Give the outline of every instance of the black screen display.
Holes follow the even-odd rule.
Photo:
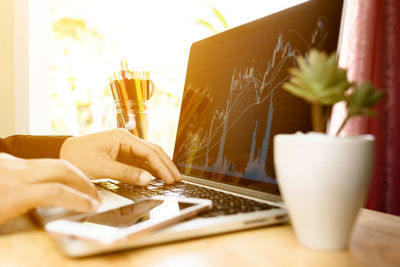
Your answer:
[[[336,50],[339,32],[342,6],[342,1],[322,1],[314,0],[285,10],[197,42],[192,45],[188,66],[174,153],[174,161],[183,174],[241,186],[271,193],[278,194],[273,163],[273,136],[279,133],[293,133],[297,131],[311,131],[310,106],[302,100],[293,96],[281,89],[281,85],[289,79],[288,68],[296,65],[296,56],[303,55],[312,47],[329,52]]]

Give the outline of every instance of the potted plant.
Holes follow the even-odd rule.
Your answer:
[[[307,247],[326,250],[339,249],[346,247],[356,217],[366,198],[372,174],[374,149],[374,137],[370,135],[353,136],[345,137],[338,135],[350,117],[361,115],[375,115],[371,109],[377,101],[383,97],[383,93],[375,90],[372,84],[366,83],[360,85],[348,81],[345,69],[339,68],[336,53],[328,54],[313,49],[304,57],[297,57],[297,67],[290,69],[291,79],[282,86],[287,91],[311,103],[311,111],[313,131],[309,133],[279,134],[274,137],[274,160],[277,176],[278,184],[293,225],[296,236],[300,243]],[[347,117],[337,133],[333,135],[325,133],[330,120],[332,105],[340,101],[346,101]]]

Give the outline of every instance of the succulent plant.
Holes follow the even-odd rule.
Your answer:
[[[350,118],[359,115],[365,115],[370,116],[375,114],[372,109],[376,102],[380,100],[385,94],[381,91],[376,91],[371,83],[365,83],[359,86],[355,83],[349,82],[347,78],[347,71],[339,67],[336,52],[328,55],[324,52],[319,51],[315,49],[311,49],[305,57],[297,56],[297,62],[298,66],[289,69],[289,73],[292,75],[289,81],[283,84],[283,88],[294,95],[303,99],[311,104],[311,111],[313,130],[317,132],[325,132],[330,117],[333,104],[342,101],[346,101],[347,111],[347,116],[337,133],[338,134]]]
[[[338,67],[336,52],[329,55],[329,56],[314,49],[312,49],[306,57],[297,57],[298,68],[292,68],[288,71],[292,76],[289,83],[284,83],[284,88],[295,95],[302,98],[311,103],[316,103],[324,105],[330,105],[345,99],[344,92],[352,85],[347,81],[346,74],[346,70]]]

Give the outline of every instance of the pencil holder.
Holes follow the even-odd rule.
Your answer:
[[[115,112],[117,128],[125,128],[126,125],[128,120],[128,117],[126,116],[124,104],[119,101],[114,101],[115,107]]]
[[[129,70],[126,61],[121,61],[121,71],[118,73],[114,73],[114,80],[111,76],[109,86],[115,102],[115,109],[116,113],[117,127],[121,128],[125,128],[142,139],[149,140],[149,127],[150,99],[154,92],[155,87],[148,71],[137,71]]]
[[[127,118],[123,119],[118,119],[118,117],[123,117],[122,108],[121,109],[121,113],[118,113],[118,108],[122,106],[117,104],[119,103],[116,103],[117,118],[117,122],[120,122],[117,127],[122,127],[127,129],[132,133],[141,138],[149,141],[149,125],[151,106],[151,100],[135,101],[130,100],[125,104],[127,112]]]

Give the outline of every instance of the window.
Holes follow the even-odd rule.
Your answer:
[[[304,1],[296,0],[267,1],[259,0],[238,1],[220,0],[209,1],[191,0],[141,0],[113,0],[46,0],[49,6],[51,30],[48,54],[50,68],[48,97],[50,113],[44,116],[50,126],[49,133],[78,135],[115,127],[113,99],[107,85],[112,74],[120,69],[120,63],[122,59],[126,60],[130,68],[138,70],[148,70],[157,88],[152,100],[152,119],[150,126],[154,142],[160,144],[168,153],[172,154],[183,88],[190,45],[194,42],[230,27],[236,26]]]

